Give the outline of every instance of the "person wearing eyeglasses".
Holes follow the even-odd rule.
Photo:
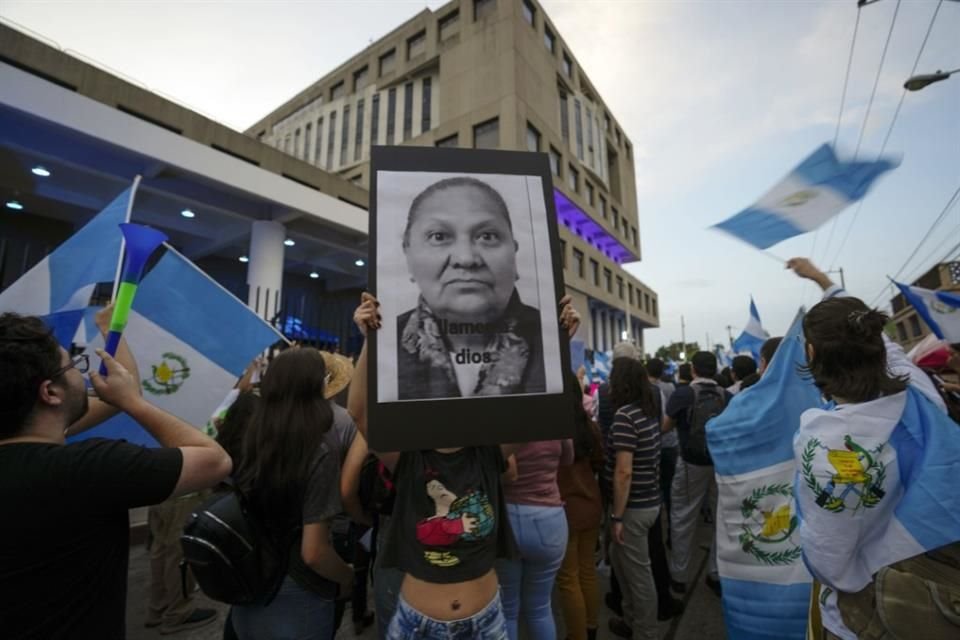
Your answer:
[[[86,354],[71,358],[40,319],[11,313],[0,314],[0,523],[0,627],[4,638],[97,638],[106,640],[124,638],[129,534],[128,509],[148,505],[216,485],[230,473],[233,464],[223,448],[199,430],[150,404],[141,397],[138,379],[127,367],[98,349],[109,374],[103,377],[91,371],[89,377],[98,398],[89,400],[83,375],[90,366]],[[95,438],[67,445],[65,433],[79,425],[85,429],[117,410],[128,414],[162,445],[158,448],[145,448],[122,441]]]

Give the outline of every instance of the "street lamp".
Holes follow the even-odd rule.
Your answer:
[[[906,90],[913,91],[918,91],[933,83],[945,80],[955,73],[960,72],[960,68],[945,72],[940,70],[932,74],[922,74],[913,76],[906,80],[903,86]]]

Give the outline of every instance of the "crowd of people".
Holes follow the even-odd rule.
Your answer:
[[[216,612],[198,607],[177,561],[179,532],[194,509],[216,491],[238,491],[270,540],[288,556],[277,590],[261,601],[234,605],[223,624],[225,638],[330,640],[342,623],[348,599],[356,633],[375,623],[380,638],[519,638],[521,627],[538,640],[558,638],[558,616],[569,640],[598,638],[599,610],[604,603],[616,613],[607,630],[619,638],[659,638],[658,622],[684,615],[683,595],[693,586],[697,530],[717,519],[715,475],[707,438],[708,422],[764,377],[781,341],[773,337],[764,344],[758,361],[741,355],[722,373],[712,352],[698,352],[671,377],[660,360],[643,358],[631,343],[617,344],[608,383],[596,384],[568,372],[563,397],[576,424],[572,439],[396,452],[371,451],[368,446],[368,355],[366,343],[356,362],[308,347],[284,349],[260,375],[259,363],[246,373],[210,435],[151,405],[141,394],[136,362],[122,341],[115,358],[99,351],[109,375],[88,372],[95,398],[86,389],[87,355],[69,356],[39,319],[7,313],[0,317],[0,508],[0,628],[5,638],[124,638],[129,539],[128,508],[150,506],[152,587],[146,623],[167,634],[216,622]],[[824,299],[805,316],[807,373],[831,405],[799,426],[800,433],[824,421],[842,432],[864,412],[883,409],[908,390],[944,418],[938,429],[960,428],[946,417],[945,388],[939,387],[882,334],[886,316],[841,291],[807,260],[794,258],[787,266],[823,287]],[[810,611],[817,638],[877,637],[876,597],[865,597],[860,552],[871,531],[859,521],[881,528],[889,512],[853,513],[842,561],[810,551],[834,534],[805,520],[800,530],[808,566],[819,584],[841,596]],[[65,438],[95,426],[120,410],[135,419],[161,446],[152,448],[96,438],[66,445]],[[926,577],[957,595],[957,553],[926,564]],[[380,302],[364,293],[353,319],[364,337],[381,328]],[[557,306],[561,326],[573,336],[581,317],[566,296]],[[720,597],[715,542],[708,553],[705,585]],[[602,567],[610,567],[610,592],[601,599]],[[372,583],[374,612],[367,612],[368,588]],[[960,373],[960,355],[949,363]]]

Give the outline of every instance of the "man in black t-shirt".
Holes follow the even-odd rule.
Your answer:
[[[89,375],[99,399],[89,401],[82,373],[88,368],[87,356],[70,357],[39,319],[9,313],[0,315],[0,523],[0,633],[5,640],[22,639],[96,638],[102,640],[124,639],[129,532],[128,509],[157,503],[166,499],[214,486],[231,472],[231,460],[219,445],[196,429],[142,399],[133,361],[123,342],[117,356],[127,367],[100,351],[109,376]],[[93,439],[67,446],[64,436],[92,426],[118,410],[128,413],[162,445],[152,450],[115,440]]]

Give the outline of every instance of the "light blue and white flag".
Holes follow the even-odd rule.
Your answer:
[[[886,158],[871,162],[843,162],[838,160],[831,144],[824,144],[803,161],[753,205],[713,227],[761,249],[766,249],[786,239],[814,230],[851,204],[864,197],[877,178],[899,164],[898,160]]]
[[[0,294],[0,312],[10,311],[25,315],[39,316],[50,326],[61,344],[68,347],[97,284],[103,282],[113,282],[116,276],[122,245],[122,237],[118,225],[129,220],[138,180],[84,226]]]
[[[850,593],[861,591],[881,568],[960,540],[960,494],[957,490],[957,479],[960,474],[960,428],[912,383],[906,391],[867,402],[843,405],[832,410],[812,409],[804,413],[793,449],[798,468],[795,490],[802,520],[800,535],[805,563],[824,587],[819,602],[825,627],[846,640],[857,638],[844,625],[837,606],[837,590]]]
[[[732,352],[724,349],[721,345],[717,345],[714,352],[720,369],[727,367],[732,366],[733,356]]]
[[[748,322],[743,331],[734,342],[733,347],[734,354],[749,354],[759,363],[761,348],[765,341],[769,338],[769,334],[763,329],[757,308],[751,295],[750,312],[750,317]]]
[[[184,257],[168,247],[165,254],[141,282],[124,335],[137,362],[145,399],[197,427],[204,426],[250,362],[269,346],[283,339],[282,335],[245,305]],[[153,445],[155,441],[128,417],[118,416],[79,436],[122,438],[135,443]],[[91,370],[99,366],[99,358],[91,357]],[[102,337],[98,337],[90,346],[102,346]]]
[[[593,363],[591,369],[591,381],[599,383],[604,383],[608,382],[612,364],[612,355],[609,353],[595,351],[593,355]]]
[[[802,640],[805,636],[811,584],[811,578],[801,559],[798,516],[793,491],[796,470],[793,455],[793,442],[803,411],[819,406],[820,394],[811,381],[802,377],[798,369],[805,361],[801,311],[797,315],[768,368],[758,383],[735,396],[723,412],[707,424],[708,445],[713,459],[718,484],[717,557],[722,586],[723,611],[728,638],[740,640]]]
[[[908,302],[912,305],[937,337],[951,343],[960,343],[960,294],[953,292],[931,290],[895,282]]]

